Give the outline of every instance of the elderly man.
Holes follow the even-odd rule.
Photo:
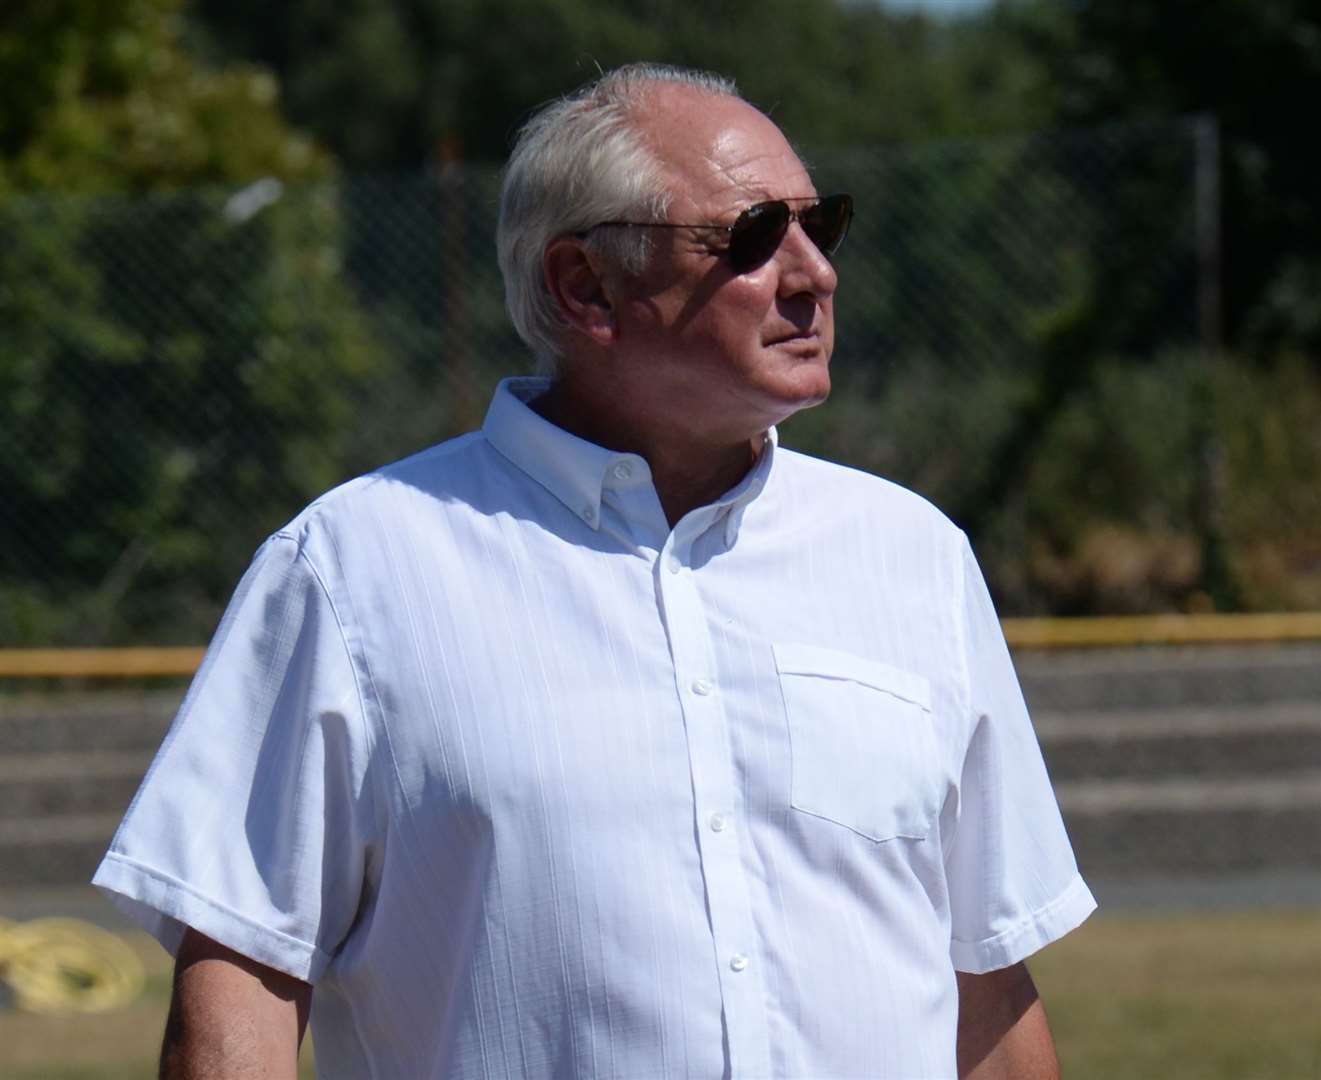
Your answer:
[[[320,1071],[342,1077],[696,1077],[1039,1078],[1057,1073],[1049,1033],[1022,958],[1077,925],[1095,906],[1076,868],[989,599],[963,535],[923,500],[881,480],[777,448],[774,424],[828,395],[836,273],[830,262],[853,213],[848,195],[821,196],[778,128],[716,77],[640,64],[611,73],[537,115],[522,132],[505,181],[499,243],[511,317],[552,377],[502,382],[482,429],[359,479],[320,499],[265,544],[239,587],[192,689],[96,879],[178,954],[163,1066],[166,1076],[290,1075],[310,1003]]]

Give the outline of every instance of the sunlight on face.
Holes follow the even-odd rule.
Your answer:
[[[618,311],[621,361],[638,366],[639,389],[682,422],[711,435],[748,437],[800,409],[823,401],[830,388],[828,366],[833,344],[833,294],[838,280],[829,262],[794,222],[771,259],[745,274],[736,274],[723,256],[723,233],[702,229],[667,230],[657,237],[656,252],[647,273],[630,288]],[[665,165],[672,196],[670,221],[728,226],[748,205],[772,199],[815,195],[810,177],[776,126],[761,113],[739,100],[702,95],[684,87],[657,88],[648,101],[644,132]]]

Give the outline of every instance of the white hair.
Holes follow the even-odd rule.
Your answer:
[[[658,64],[638,63],[618,68],[538,111],[521,129],[504,173],[497,233],[498,262],[504,279],[506,306],[516,331],[532,351],[542,372],[553,373],[559,360],[564,322],[544,279],[543,258],[548,245],[557,237],[582,232],[601,222],[615,220],[664,221],[671,196],[665,189],[662,165],[640,133],[641,102],[656,84],[678,84],[717,96],[740,97],[733,81],[714,74]],[[586,243],[624,272],[635,276],[644,270],[652,246],[648,230],[608,229],[591,233]]]

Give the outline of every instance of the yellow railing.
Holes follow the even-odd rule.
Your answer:
[[[201,647],[135,647],[129,648],[74,649],[0,649],[0,678],[132,678],[190,676],[195,672],[204,651]]]
[[[1013,618],[1003,620],[1004,635],[1012,648],[1021,649],[1253,643],[1276,643],[1294,641],[1321,640],[1321,612],[1304,613],[1107,616],[1068,618]]]
[[[1286,642],[1295,641],[1321,641],[1321,612],[1280,614],[1108,616],[1069,618],[1012,618],[1003,620],[1004,633],[1012,649],[1035,649]],[[88,678],[105,679],[191,676],[205,651],[200,647],[132,647],[97,649],[0,649],[0,678]]]

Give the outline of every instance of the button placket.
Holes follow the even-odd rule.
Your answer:
[[[715,952],[729,1037],[730,1064],[735,1075],[770,1075],[769,1031],[761,976],[749,960],[756,937],[748,882],[731,810],[739,801],[730,733],[715,666],[715,654],[698,585],[700,572],[685,566],[689,550],[682,537],[672,534],[663,551],[657,585],[665,617],[688,746],[696,820],[704,826],[698,830],[698,854],[702,865]],[[698,518],[683,522],[693,532]]]

